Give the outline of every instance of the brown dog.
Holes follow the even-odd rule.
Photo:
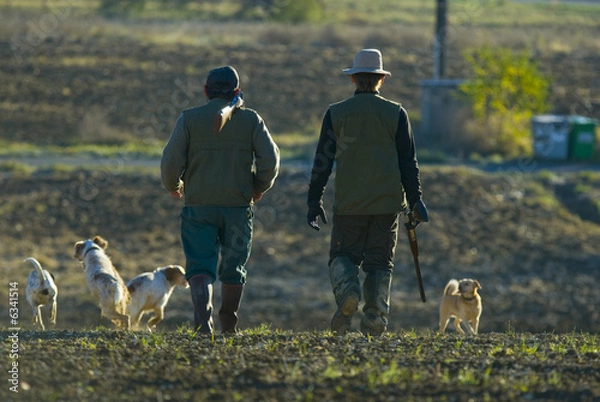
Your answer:
[[[477,291],[481,286],[477,280],[471,279],[462,279],[459,281],[451,279],[446,286],[440,307],[440,311],[439,332],[444,333],[450,319],[454,317],[453,325],[460,334],[465,335],[464,331],[461,327],[461,323],[464,321],[469,334],[474,335],[478,333],[479,320],[482,310],[482,305],[481,298]]]

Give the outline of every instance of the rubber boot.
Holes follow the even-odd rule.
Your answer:
[[[212,280],[208,275],[195,275],[188,280],[190,287],[192,299],[194,307],[194,317],[195,329],[198,333],[205,334],[213,334],[214,324],[213,326],[212,313],[213,309],[212,302],[213,289]]]
[[[367,273],[363,285],[363,293],[365,301],[363,308],[364,315],[361,320],[360,327],[361,332],[365,335],[381,336],[387,328],[390,303],[390,290],[392,279],[392,272],[387,270],[376,270]]]
[[[219,312],[219,317],[222,333],[237,333],[238,316],[237,314],[239,310],[244,289],[244,285],[240,284],[229,284],[221,283],[222,297],[222,303]]]
[[[331,331],[338,334],[342,334],[348,332],[351,326],[351,321],[354,314],[357,310],[360,299],[360,283],[358,275],[358,268],[348,257],[336,257],[330,264],[329,271],[332,287],[336,303],[338,307],[331,321]]]

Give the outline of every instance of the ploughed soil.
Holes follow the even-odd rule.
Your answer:
[[[415,401],[432,400],[465,401],[479,400],[594,401],[600,398],[599,346],[597,337],[585,334],[486,333],[474,338],[464,338],[451,335],[440,336],[430,332],[399,331],[372,340],[356,333],[337,338],[328,332],[297,332],[256,329],[236,336],[205,338],[186,330],[154,333],[120,332],[107,330],[73,331],[20,332],[17,340],[10,331],[0,331],[2,354],[12,347],[18,349],[17,365],[12,374],[4,372],[9,381],[4,383],[0,395],[6,401],[227,401]],[[9,389],[18,381],[18,395]]]
[[[598,331],[600,296],[597,286],[600,275],[600,231],[598,211],[600,176],[597,172],[554,173],[547,171],[528,173],[526,169],[489,173],[470,168],[424,165],[421,172],[424,197],[429,209],[431,221],[418,227],[421,267],[427,303],[420,301],[411,255],[405,233],[401,230],[397,244],[389,329],[436,329],[440,297],[449,278],[476,278],[482,284],[483,310],[481,332],[504,331],[510,328],[522,331]],[[126,281],[143,272],[170,264],[185,264],[179,236],[179,213],[182,203],[170,197],[162,187],[155,170],[135,173],[120,169],[116,160],[113,167],[66,171],[47,169],[28,175],[5,173],[0,177],[3,201],[0,210],[3,227],[0,237],[1,277],[4,283],[18,282],[21,293],[21,309],[25,327],[31,315],[24,298],[26,279],[32,268],[22,260],[32,255],[55,275],[59,290],[58,328],[79,329],[111,324],[100,317],[98,307],[86,288],[82,267],[72,256],[74,242],[99,235],[109,241],[107,252]],[[330,225],[323,225],[319,233],[308,227],[305,220],[308,171],[306,167],[284,167],[273,189],[255,206],[253,251],[247,266],[249,274],[241,314],[241,328],[264,325],[287,330],[327,330],[334,308],[327,268]],[[191,301],[187,290],[178,287],[173,293],[162,328],[175,328],[191,320]],[[324,203],[331,218],[332,188],[327,188]],[[221,288],[216,284],[215,295],[218,307]],[[6,307],[7,297],[1,296],[0,305]]]
[[[274,28],[259,35],[251,25],[233,28],[248,30],[248,36],[257,38],[253,44],[227,45],[198,45],[141,43],[121,36],[79,35],[57,32],[34,46],[22,46],[27,43],[26,33],[17,32],[11,37],[0,38],[0,87],[4,88],[0,108],[3,115],[1,139],[60,145],[85,142],[158,139],[165,140],[181,110],[204,103],[203,85],[209,69],[228,63],[238,68],[247,107],[258,110],[274,134],[308,132],[314,135],[328,105],[351,95],[354,89],[341,70],[349,66],[356,51],[362,47],[380,48],[385,56],[386,69],[393,73],[382,89],[382,95],[402,103],[412,115],[418,115],[421,107],[420,81],[430,79],[433,66],[429,27],[422,27],[420,35],[399,32],[397,38],[382,34],[363,34],[352,41],[353,36],[325,29],[317,38],[293,41],[294,35],[302,36],[304,32]],[[598,100],[597,53],[586,49],[571,51],[536,51],[535,59],[543,73],[553,80],[549,100],[552,107],[551,113],[585,115],[600,119]],[[453,41],[447,53],[446,76],[452,79],[468,79],[472,73],[462,57],[463,48]],[[523,27],[522,37],[535,38],[540,34],[534,29],[528,31]],[[497,35],[507,34],[507,30],[498,29]]]

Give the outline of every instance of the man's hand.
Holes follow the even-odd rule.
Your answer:
[[[309,226],[318,231],[320,230],[318,223],[319,216],[323,222],[323,223],[327,224],[326,214],[321,202],[317,204],[309,205],[307,216],[307,222]]]
[[[263,197],[263,193],[259,192],[260,191],[253,190],[253,196],[252,200],[255,202],[259,201]]]
[[[175,191],[171,191],[170,193],[173,198],[180,199],[183,197],[184,182],[181,180],[180,180],[178,185],[178,189]]]

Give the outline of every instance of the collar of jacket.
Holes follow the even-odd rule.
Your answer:
[[[354,95],[365,94],[370,94],[379,95],[379,91],[362,91],[356,90],[354,94]]]

